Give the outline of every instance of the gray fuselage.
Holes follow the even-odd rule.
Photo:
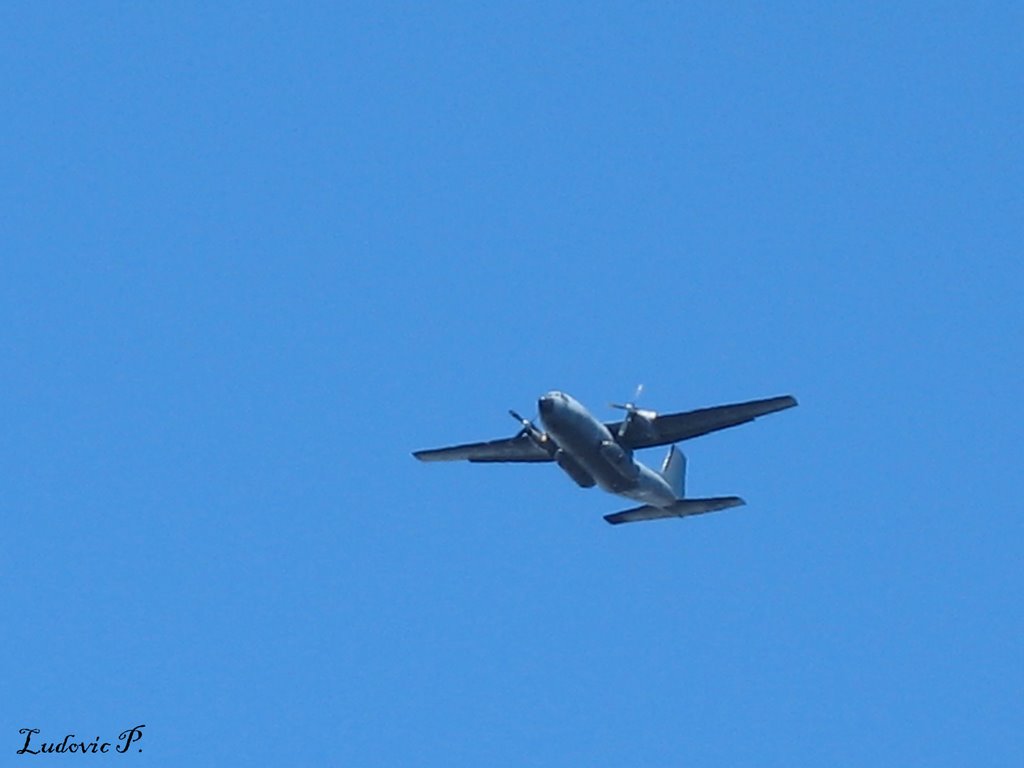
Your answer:
[[[588,474],[603,490],[658,507],[668,507],[678,500],[671,487],[660,474],[635,461],[630,453],[620,446],[606,426],[590,414],[583,405],[570,396],[558,391],[552,391],[540,397],[538,403],[540,418],[548,435],[566,455]]]

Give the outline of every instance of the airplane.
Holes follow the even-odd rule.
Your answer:
[[[752,421],[758,417],[796,406],[797,400],[789,395],[662,415],[636,406],[642,385],[629,403],[611,405],[626,412],[622,421],[602,423],[579,402],[564,392],[551,391],[538,398],[538,410],[544,431],[514,411],[508,413],[521,424],[521,429],[514,437],[412,452],[414,457],[425,462],[465,460],[476,463],[513,462],[554,462],[582,488],[598,486],[607,492],[642,502],[641,506],[603,516],[608,523],[613,524],[678,517],[707,513],[746,504],[741,497],[685,498],[685,456],[676,448],[675,443]],[[670,449],[658,472],[633,459],[634,450],[670,444]]]

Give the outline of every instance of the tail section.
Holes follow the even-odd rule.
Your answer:
[[[685,483],[686,459],[684,454],[672,445],[663,462],[660,473],[669,485],[677,499],[683,499],[685,495]]]
[[[612,524],[688,516],[716,511],[746,504],[742,498],[735,496],[685,499],[685,483],[686,461],[684,454],[673,445],[666,456],[661,467],[660,473],[675,494],[677,501],[667,507],[660,507],[645,505],[605,516],[606,521]]]
[[[663,508],[646,505],[623,511],[618,513],[606,515],[604,519],[612,525],[624,523],[678,517],[683,517],[717,511],[746,504],[742,498],[734,496],[697,499],[687,499],[678,501],[669,507]]]

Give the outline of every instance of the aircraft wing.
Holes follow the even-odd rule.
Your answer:
[[[758,417],[796,406],[797,400],[789,395],[734,404],[711,407],[681,413],[658,415],[652,420],[644,422],[637,418],[632,420],[625,434],[619,441],[625,448],[636,449],[658,446],[677,442],[749,422]],[[622,421],[605,424],[613,435],[617,435]]]
[[[553,460],[548,452],[540,448],[527,434],[521,433],[515,437],[418,451],[412,454],[419,460],[428,462],[466,460],[473,462],[545,462]]]

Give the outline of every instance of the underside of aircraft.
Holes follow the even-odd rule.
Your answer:
[[[623,420],[601,423],[582,404],[563,392],[552,391],[538,398],[538,409],[544,430],[513,411],[509,412],[521,425],[520,431],[511,437],[413,452],[416,458],[425,462],[466,460],[477,463],[512,462],[540,463],[555,462],[579,487],[588,488],[596,485],[611,493],[642,502],[640,506],[604,517],[611,524],[702,514],[745,504],[738,496],[691,499],[684,496],[685,457],[673,446],[678,442],[749,422],[759,417],[796,406],[798,401],[789,395],[662,415],[636,406],[634,401],[614,406],[627,412]],[[655,471],[634,460],[634,450],[672,444],[660,471]]]

